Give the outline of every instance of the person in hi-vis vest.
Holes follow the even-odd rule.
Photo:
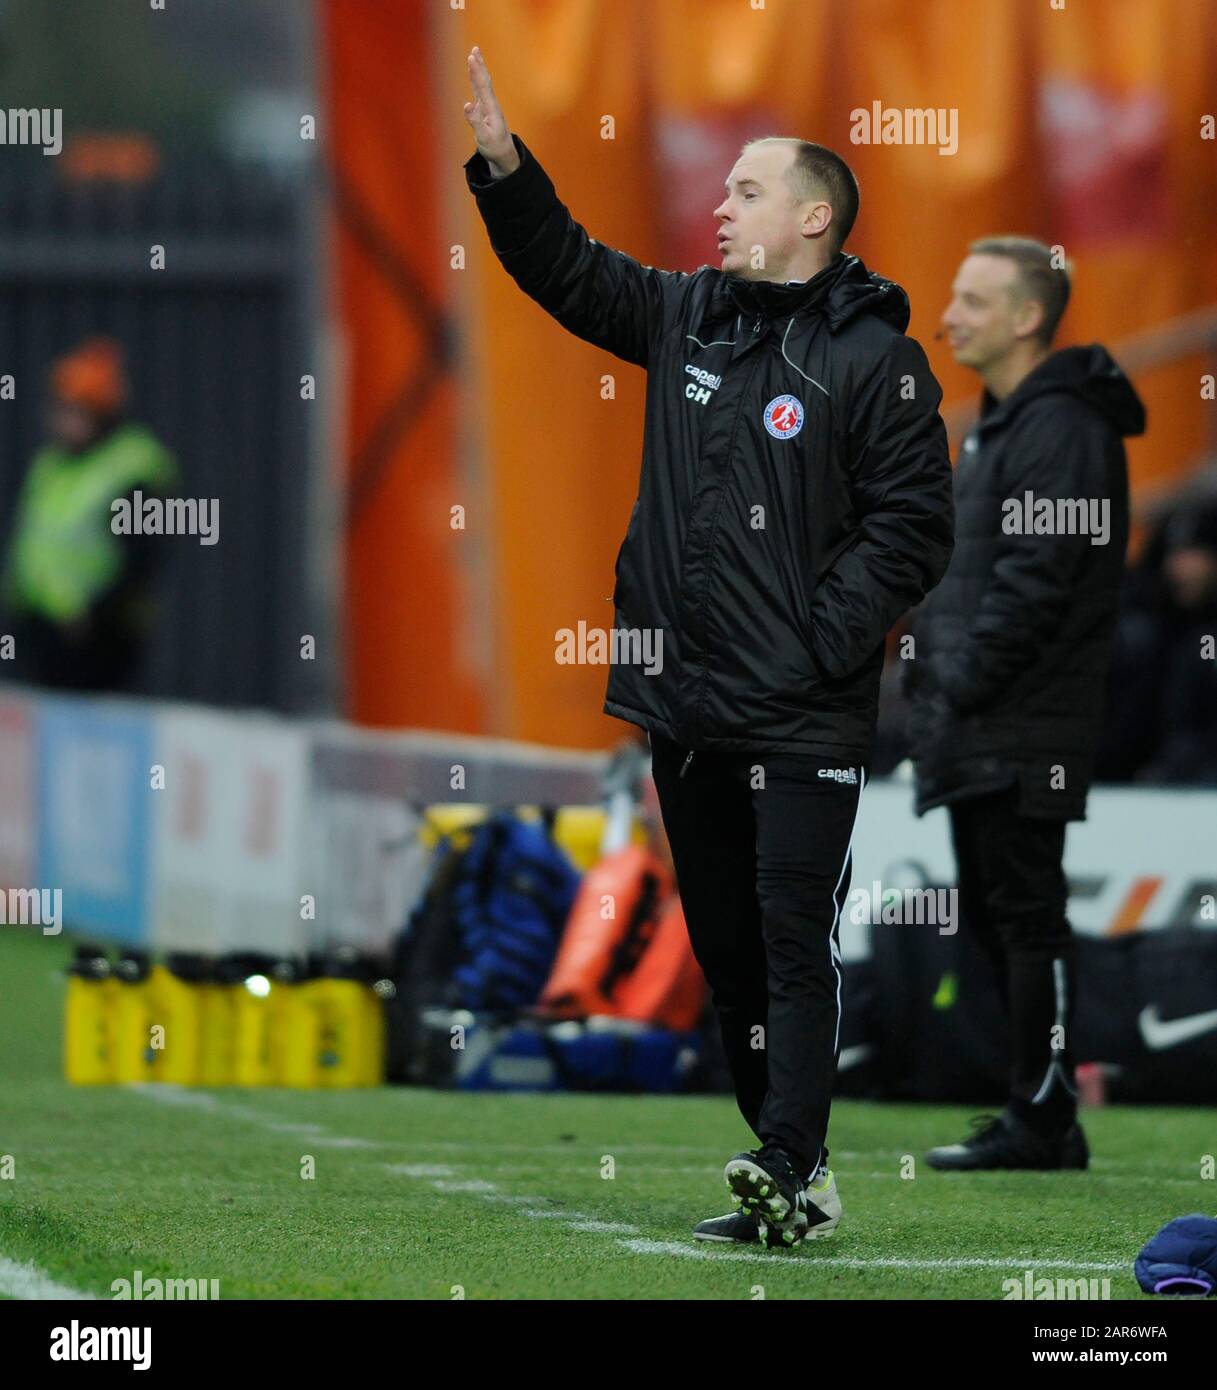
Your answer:
[[[0,632],[13,634],[15,662],[0,671],[37,684],[77,690],[123,690],[131,686],[152,619],[152,580],[158,557],[158,535],[130,534],[136,528],[119,526],[115,502],[126,500],[134,513],[147,498],[163,496],[177,485],[177,463],[147,427],[127,420],[128,388],[121,349],[116,342],[101,336],[90,338],[51,366],[47,420],[48,440],[34,455],[16,504],[0,586],[0,602],[4,616]]]

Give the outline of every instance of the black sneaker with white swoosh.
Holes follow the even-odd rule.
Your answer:
[[[943,1171],[975,1171],[999,1169],[1044,1170],[1086,1169],[1089,1164],[1089,1151],[1082,1129],[1075,1123],[1059,1136],[1043,1134],[1024,1123],[1009,1110],[995,1116],[980,1116],[973,1120],[974,1134],[962,1143],[937,1147],[929,1151],[925,1159],[931,1167]]]

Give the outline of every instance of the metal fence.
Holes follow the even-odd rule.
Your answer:
[[[328,601],[316,585],[330,567],[316,560],[331,524],[317,504],[316,472],[323,403],[301,400],[300,376],[317,372],[315,263],[316,187],[304,171],[275,179],[262,167],[242,166],[204,157],[174,160],[148,182],[72,181],[38,151],[9,149],[0,163],[0,372],[15,377],[16,399],[0,402],[0,535],[7,542],[17,488],[42,435],[45,380],[49,362],[92,332],[117,337],[126,351],[132,387],[132,417],[150,426],[180,461],[180,496],[219,499],[220,539],[213,547],[181,535],[165,546],[164,617],[150,650],[143,685],[147,692],[216,704],[303,710],[330,705],[335,669]],[[317,635],[319,656],[314,663],[299,658],[301,633]],[[152,269],[153,247],[163,247],[164,268]]]

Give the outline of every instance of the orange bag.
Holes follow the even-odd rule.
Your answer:
[[[650,1022],[675,1031],[692,1031],[697,1027],[705,1006],[708,985],[693,953],[679,897],[673,895],[663,909],[655,935],[636,969],[624,982],[618,994],[616,1012],[622,1017]]]
[[[624,1017],[682,1030],[696,1027],[707,988],[690,946],[682,912],[669,871],[649,848],[633,844],[608,855],[585,875],[565,928],[557,957],[535,1012],[549,1019],[578,1019],[597,1014]]]

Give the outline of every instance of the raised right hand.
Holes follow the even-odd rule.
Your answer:
[[[468,69],[475,100],[465,103],[463,111],[476,139],[477,148],[490,166],[492,175],[497,178],[504,177],[519,167],[520,160],[493,88],[488,70],[479,48],[475,46],[468,58]]]

